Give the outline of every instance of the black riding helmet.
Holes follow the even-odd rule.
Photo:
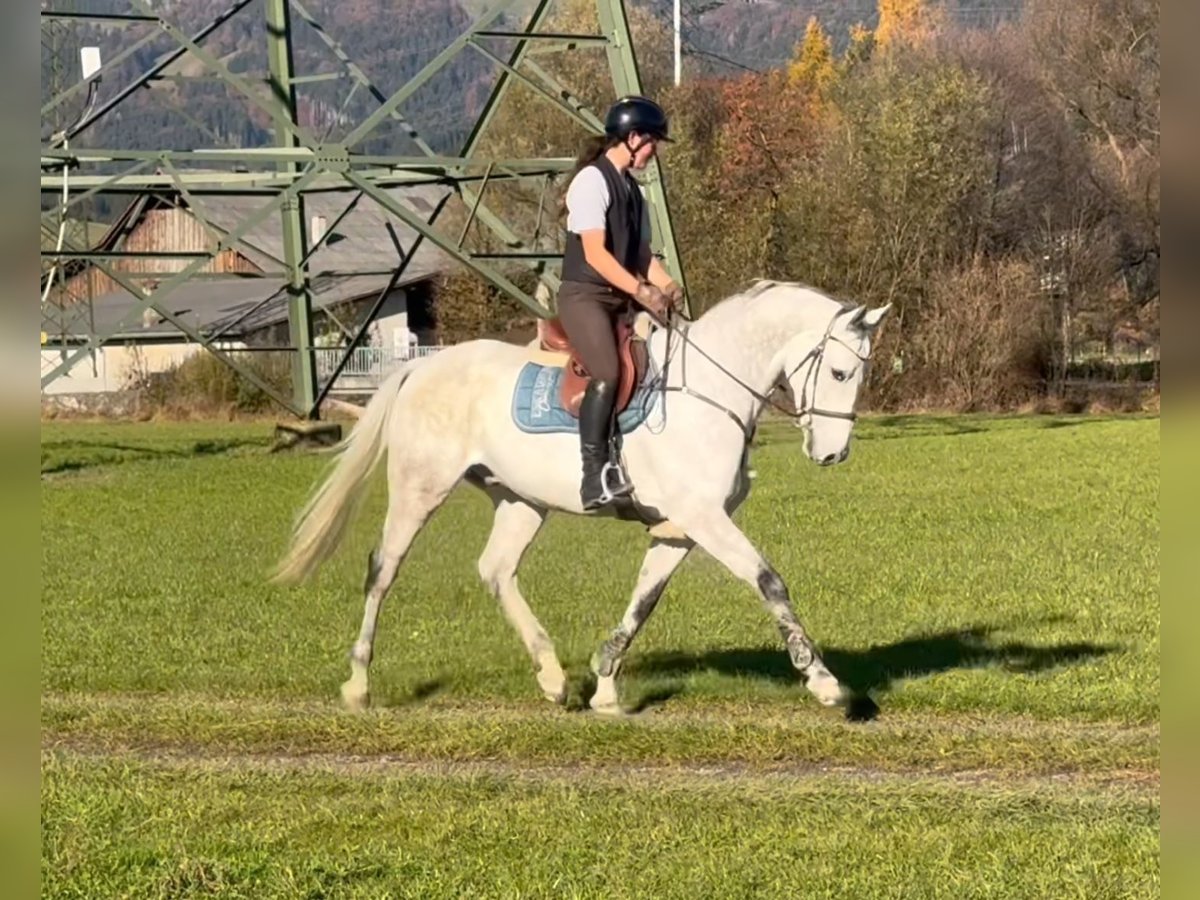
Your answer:
[[[669,134],[669,123],[665,111],[656,103],[646,98],[637,96],[627,96],[620,99],[609,109],[605,123],[605,131],[609,138],[623,140],[632,132],[646,134],[663,141],[671,141]]]

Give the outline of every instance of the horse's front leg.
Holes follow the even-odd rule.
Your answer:
[[[693,546],[691,541],[661,541],[655,540],[647,551],[629,604],[622,620],[592,658],[592,669],[597,678],[596,689],[589,702],[590,709],[602,714],[619,715],[623,713],[618,701],[616,678],[625,654],[633,640],[654,609],[671,576]]]
[[[808,689],[823,705],[832,706],[847,702],[847,692],[827,668],[793,609],[786,584],[721,507],[715,505],[707,510],[695,510],[685,517],[675,518],[693,540],[734,574],[752,586],[759,592],[765,606],[775,620],[793,666],[802,676]]]

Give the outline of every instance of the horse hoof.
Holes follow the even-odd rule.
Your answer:
[[[598,715],[611,719],[628,718],[630,714],[625,711],[617,702],[612,703],[590,704],[589,706],[592,712]]]
[[[362,687],[348,682],[341,687],[341,695],[344,707],[353,712],[361,712],[367,709],[370,705],[369,691]]]
[[[557,705],[565,704],[567,697],[567,686],[565,677],[560,673],[549,673],[544,670],[538,674],[537,680],[546,699]]]
[[[816,675],[809,679],[806,686],[821,705],[828,707],[835,707],[845,705],[849,699],[849,695],[845,688],[831,675],[824,673]]]

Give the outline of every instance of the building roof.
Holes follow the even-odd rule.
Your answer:
[[[315,243],[312,227],[314,217],[322,217],[330,235],[309,260],[309,272],[314,275],[325,273],[348,274],[371,272],[393,268],[416,241],[419,233],[383,207],[373,198],[353,189],[308,192],[304,194],[303,223],[308,247]],[[276,211],[247,232],[237,244],[237,249],[266,271],[278,271],[285,265],[281,217]],[[232,232],[239,224],[269,203],[273,198],[261,195],[203,195],[198,198],[198,210],[209,223],[224,233]],[[442,185],[417,185],[381,189],[424,220],[428,220],[438,203],[451,189]],[[418,250],[407,271],[424,276],[453,267],[450,257],[426,239]],[[349,208],[340,222],[337,217]]]
[[[276,278],[229,276],[188,281],[164,295],[162,307],[205,336],[239,340],[265,327],[286,322],[288,317],[288,297],[285,289]],[[67,325],[65,338],[72,341],[86,339],[93,327],[97,334],[106,334],[115,330],[110,340],[125,341],[179,339],[184,335],[171,321],[162,319],[128,292],[122,291],[93,298],[90,321],[82,306]],[[318,276],[312,280],[314,309],[322,309],[338,303],[378,295],[390,281],[390,275],[362,275],[358,276]],[[52,343],[62,339],[62,326],[44,318],[41,326]],[[397,282],[396,288],[422,280],[423,276],[412,276],[408,274]]]
[[[376,200],[352,188],[304,192],[303,224],[307,246],[314,244],[313,219],[321,217],[329,237],[307,260],[310,277],[322,275],[359,275],[391,271],[416,242],[419,233],[380,205]],[[275,199],[263,194],[202,194],[193,212],[225,236],[234,231],[238,225]],[[285,266],[281,215],[276,211],[269,214],[233,244],[235,249],[265,272],[280,273]],[[137,228],[146,211],[178,205],[189,208],[186,199],[165,194],[143,194],[130,204],[92,245],[97,249],[119,251],[125,237]],[[445,185],[423,184],[380,189],[427,222],[439,202],[452,190]],[[428,239],[421,244],[405,272],[405,281],[417,280],[456,268],[457,263]],[[67,276],[75,275],[91,263],[72,258],[63,267]]]
[[[308,267],[315,309],[377,294],[387,285],[403,251],[408,253],[419,233],[370,197],[353,189],[310,191],[304,194],[304,225],[308,247],[313,244],[313,217],[322,217],[329,237],[310,257]],[[232,245],[270,276],[202,276],[183,283],[164,296],[165,308],[197,330],[235,340],[264,327],[288,321],[288,300],[281,272],[285,267],[281,215],[274,211]],[[148,340],[180,337],[180,331],[170,322],[142,318],[146,308],[129,292],[122,290],[93,298],[91,313],[59,313],[57,318],[70,320],[65,329],[67,339],[83,339],[90,333],[106,334],[121,325],[113,340]],[[220,233],[228,234],[274,198],[258,194],[223,195],[201,194],[196,212]],[[123,237],[131,233],[147,210],[188,203],[182,198],[144,194],[123,211],[99,243],[99,248],[119,250]],[[400,288],[456,268],[455,260],[426,239],[395,285]],[[450,189],[443,185],[416,185],[382,189],[425,221]],[[52,340],[63,337],[63,325],[44,318],[42,328]],[[88,263],[72,259],[76,271]]]

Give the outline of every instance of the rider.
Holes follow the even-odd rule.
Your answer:
[[[684,293],[650,250],[650,214],[641,188],[629,172],[643,170],[654,156],[658,142],[669,141],[667,115],[657,103],[636,95],[620,98],[607,112],[604,136],[593,139],[580,155],[566,191],[567,237],[558,302],[558,318],[589,376],[579,413],[583,474],[581,498],[585,511],[600,507],[611,497],[627,496],[633,488],[615,458],[616,483],[604,483],[615,426],[615,404],[620,374],[615,329],[617,317],[628,314],[632,299],[663,322],[669,307],[680,302]]]

